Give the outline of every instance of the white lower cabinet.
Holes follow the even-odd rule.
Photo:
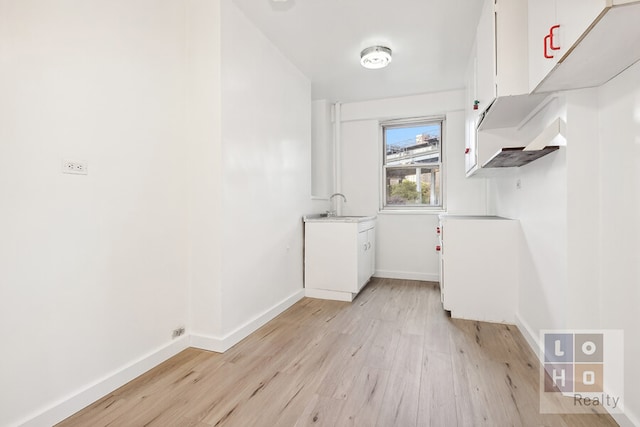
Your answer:
[[[334,219],[322,219],[306,220],[305,225],[305,254],[304,258],[305,272],[305,295],[309,297],[348,301],[352,301],[360,290],[366,285],[375,272],[375,217],[368,217],[342,220],[338,217]]]
[[[493,216],[465,216],[441,215],[438,231],[440,239],[437,249],[440,254],[440,279],[443,307],[451,312],[452,317],[465,319],[514,324],[517,304],[519,235],[519,221]]]

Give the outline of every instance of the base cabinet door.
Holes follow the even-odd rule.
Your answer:
[[[376,237],[375,231],[375,227],[373,227],[368,230],[368,235],[369,247],[368,251],[369,263],[368,275],[367,282],[375,273],[375,262],[376,254],[375,235]]]
[[[358,232],[358,262],[357,260],[358,268],[358,289],[362,288],[369,278],[370,261],[368,256],[369,252],[369,245],[368,234],[367,230]]]
[[[359,231],[358,236],[358,290],[362,289],[373,275],[375,272],[375,228],[373,227],[366,230]]]

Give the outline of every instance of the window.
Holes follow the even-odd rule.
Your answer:
[[[384,149],[383,158],[383,209],[391,209],[442,208],[442,131],[443,119],[432,120],[428,120],[393,122],[382,124]]]

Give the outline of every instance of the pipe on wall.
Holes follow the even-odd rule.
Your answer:
[[[334,183],[334,193],[341,193],[341,103],[337,102],[333,104],[333,116],[334,130],[333,145],[334,159],[333,163]],[[342,201],[340,198],[336,198],[336,211],[337,215],[342,215]]]

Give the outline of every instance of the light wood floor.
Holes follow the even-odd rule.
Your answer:
[[[450,319],[441,308],[438,285],[426,282],[374,279],[352,303],[304,299],[224,354],[188,349],[64,421],[58,426],[179,426],[183,427],[240,426],[402,426],[470,427],[481,426],[617,426],[608,415],[540,415],[538,408],[538,361],[515,327]]]

